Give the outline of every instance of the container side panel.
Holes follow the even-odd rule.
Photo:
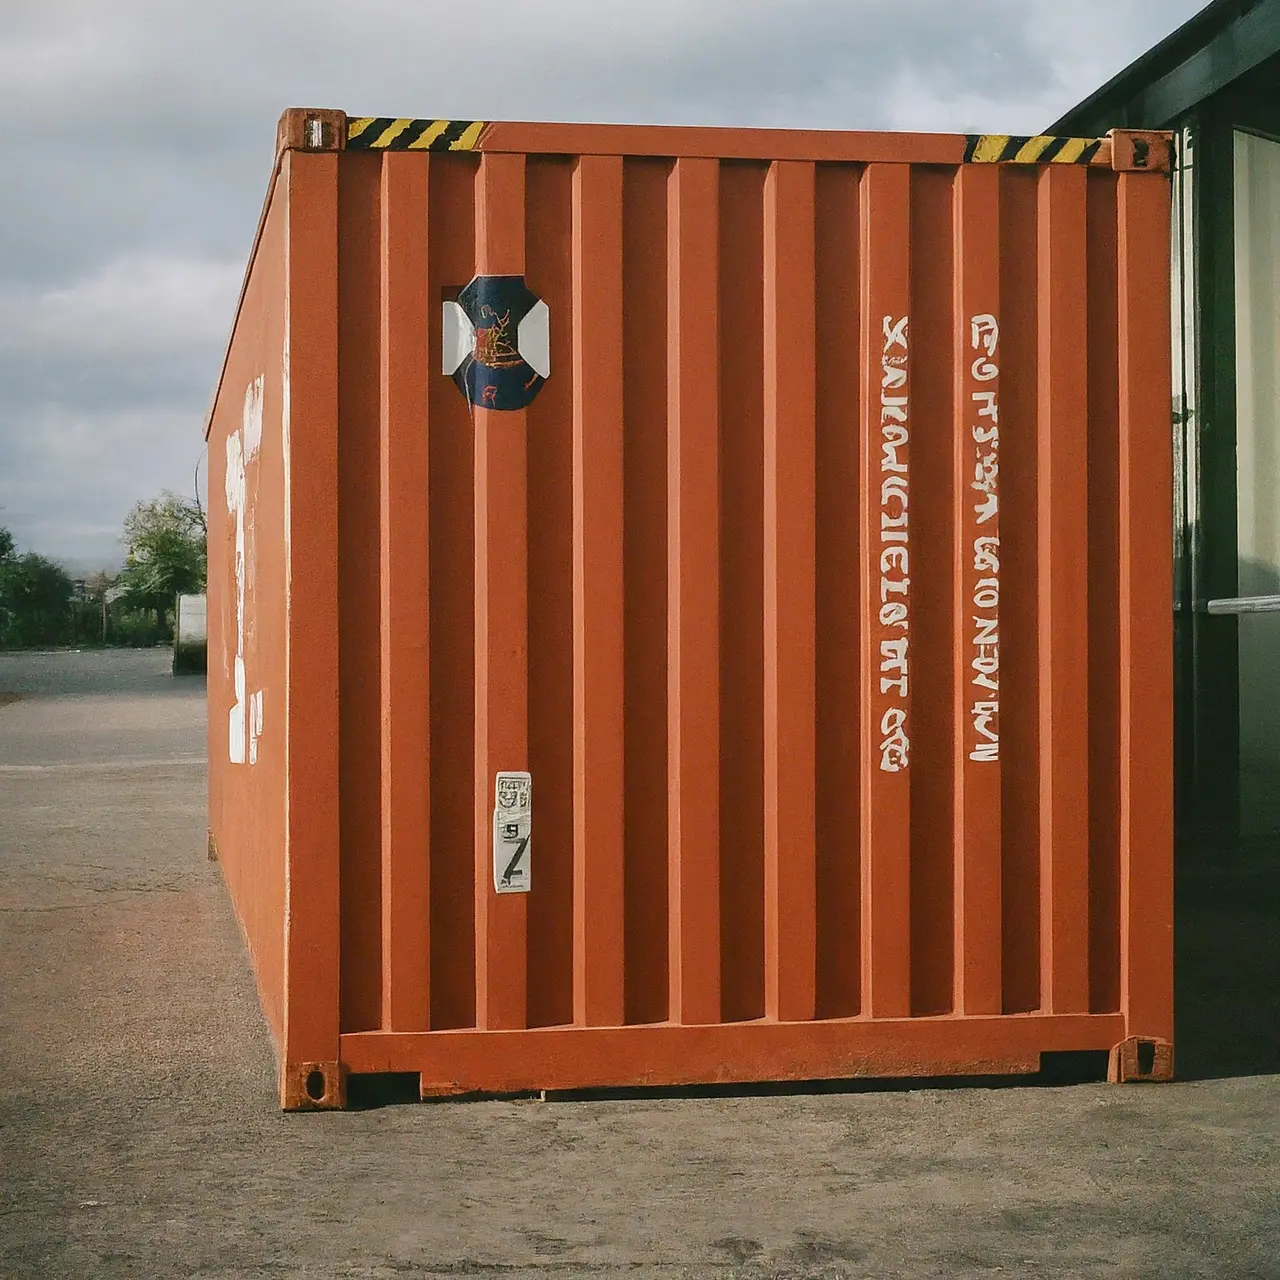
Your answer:
[[[430,919],[431,1025],[434,1029],[475,1026],[474,799],[479,786],[474,783],[474,531],[473,430],[468,404],[451,380],[440,373],[436,358],[442,347],[442,291],[462,288],[475,272],[475,159],[452,155],[429,157],[429,288],[430,354],[429,408],[430,650],[432,664],[430,685],[431,905]]]
[[[862,287],[861,356],[863,371],[861,427],[861,679],[862,1011],[876,1018],[909,1015],[911,1002],[910,808],[913,667],[910,581],[913,557],[910,490],[912,410],[910,398],[911,341],[910,292],[911,173],[905,166],[870,165],[861,180]]]
[[[528,770],[528,513],[527,412],[477,408],[474,413],[475,575],[475,827],[476,1026],[489,1030],[521,1028],[527,1021],[527,893],[498,894],[494,885],[491,828],[497,772]],[[525,265],[526,164],[523,156],[492,155],[482,157],[475,184],[477,269],[481,274],[524,275]]]
[[[911,326],[912,372],[910,388],[910,635],[912,740],[910,799],[911,863],[911,1010],[918,1015],[950,1011],[953,999],[953,777],[954,771],[952,617],[955,542],[952,515],[954,479],[953,174],[945,170],[922,168],[913,171],[911,202]]]
[[[724,335],[719,357],[721,505],[720,574],[720,794],[722,875],[720,880],[722,1017],[726,1021],[755,1019],[764,1013],[764,895],[762,776],[763,621],[762,616],[762,363],[766,324],[763,311],[762,241],[764,165],[733,163],[720,166],[720,312]]]
[[[1003,316],[1000,414],[1007,427],[1001,437],[1001,611],[1002,891],[1001,895],[1003,1011],[1011,1014],[1039,1008],[1039,704],[1036,489],[1039,353],[1037,291],[1037,172],[1005,169],[1001,171],[1000,248],[1000,293]]]
[[[860,286],[859,171],[852,166],[820,166],[816,173],[815,298],[816,423],[815,510],[816,817],[815,848],[817,981],[816,1010],[819,1017],[848,1017],[859,1013],[861,996],[860,831],[859,543],[858,539]]]
[[[583,157],[573,175],[572,443],[573,447],[573,874],[573,1016],[579,1025],[618,1026],[625,1024],[624,856],[625,852],[624,479],[624,367],[623,160],[616,157]]]
[[[1117,175],[1100,170],[1088,175],[1088,466],[1089,771],[1089,1010],[1110,1013],[1119,1009],[1119,539],[1117,191]]]
[[[764,627],[765,1015],[777,1021],[810,1021],[816,1014],[816,950],[815,567],[816,547],[815,166],[796,161],[773,164],[765,186],[764,503]]]
[[[287,530],[288,762],[288,831],[286,885],[286,1024],[282,1065],[337,1062],[339,1045],[340,985],[339,645],[338,314],[338,168],[335,154],[290,154],[281,173],[289,189],[288,272],[288,364],[289,404],[285,483],[289,514]],[[325,1078],[326,1094],[338,1082]]]
[[[381,857],[380,636],[380,325],[381,155],[374,153],[345,157],[339,169],[339,415],[338,449],[340,757],[339,801],[341,824],[342,910],[342,1025],[344,1032],[377,1028],[381,1021]]]
[[[667,469],[668,635],[669,979],[671,1020],[680,1023],[713,1023],[721,1019],[719,727],[720,723],[719,441],[720,417],[717,370],[720,344],[718,307],[719,167],[715,160],[681,160],[673,168],[668,190],[668,354]]]
[[[262,1005],[278,1048],[284,1037],[284,944],[286,816],[286,499],[284,469],[287,424],[285,342],[287,196],[281,183],[269,209],[241,311],[209,437],[208,630],[208,699],[209,819],[221,867],[253,963]]]
[[[1001,841],[1002,565],[1001,561],[1002,441],[1001,367],[1005,360],[1000,285],[1000,173],[994,166],[974,166],[963,168],[957,176],[955,223],[955,287],[954,334],[956,399],[954,417],[955,580],[954,679],[955,979],[954,1008],[965,1015],[1000,1013],[1002,1005],[1001,926],[1002,874]]]
[[[1120,496],[1120,672],[1121,1005],[1129,1035],[1173,1039],[1173,884],[1171,564],[1171,435],[1165,389],[1169,386],[1169,309],[1164,286],[1168,277],[1169,200],[1167,182],[1155,176],[1127,174],[1119,178]]]
[[[661,160],[626,160],[623,191],[624,469],[623,523],[625,603],[624,638],[626,738],[624,752],[626,1021],[630,1023],[664,1022],[668,1011],[667,708],[667,450],[665,430],[668,388],[667,311],[667,190],[671,165]]]
[[[527,283],[550,309],[552,375],[527,411],[528,467],[528,544],[529,764],[535,784],[534,889],[528,896],[528,1026],[573,1022],[574,622],[573,575],[573,427],[572,162],[559,158],[530,159],[526,179],[525,272]]]
[[[1171,483],[1167,176],[1069,164],[922,163],[914,142],[811,155],[759,137],[701,155],[547,151],[285,153],[210,423],[210,823],[280,1051],[285,1105],[342,1105],[342,1070],[420,1071],[423,1093],[1035,1069],[1040,1053],[1172,1038]],[[551,372],[526,409],[499,411],[500,386],[472,406],[442,364],[464,357],[453,300],[475,276],[522,276],[549,316]],[[494,882],[495,776],[519,769],[535,782],[529,884]],[[977,160],[1013,142],[969,140]],[[500,331],[474,337],[501,362]]]
[[[1088,872],[1089,806],[1088,783],[1088,520],[1087,453],[1088,386],[1086,169],[1048,166],[1039,178],[1039,332],[1040,358],[1037,479],[1040,717],[1041,998],[1047,1013],[1084,1012],[1088,1007]]]
[[[381,1024],[384,1029],[426,1030],[430,1019],[430,681],[428,385],[433,372],[428,344],[432,289],[428,250],[428,158],[389,153],[382,160],[380,259],[381,330],[380,481],[381,576],[380,581],[381,686],[382,952]]]

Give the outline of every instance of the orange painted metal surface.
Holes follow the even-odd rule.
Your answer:
[[[364,120],[300,111],[282,120],[280,155],[210,423],[210,825],[277,1042],[285,1107],[342,1105],[347,1072],[418,1072],[424,1094],[772,1079],[1034,1071],[1044,1052],[1112,1049],[1114,1078],[1168,1076],[1172,1044],[1171,475],[1168,411],[1168,190],[1158,140],[1027,146],[1089,163],[965,163],[965,155],[1020,155],[1019,140]],[[535,323],[476,308],[464,355],[484,354],[472,404],[446,370],[472,277],[518,277],[545,306],[550,348],[539,356]],[[501,892],[494,780],[515,770],[532,776],[532,839],[516,849],[528,892]]]

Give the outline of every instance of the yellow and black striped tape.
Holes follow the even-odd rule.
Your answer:
[[[1101,149],[1103,139],[1094,139],[1047,136],[987,135],[968,135],[965,156],[965,163],[1076,164],[1089,164]]]
[[[371,118],[349,118],[347,122],[347,150],[380,149],[392,150],[469,151],[475,150],[487,121],[426,120],[375,117]]]

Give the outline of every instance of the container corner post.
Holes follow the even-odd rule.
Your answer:
[[[1172,167],[1173,141],[1172,134],[1160,131],[1113,129],[1107,135],[1111,148],[1111,169],[1116,172],[1154,172],[1170,174]]]
[[[281,1072],[280,1086],[281,1110],[288,1111],[344,1110],[347,1106],[347,1068],[343,1063],[336,1062],[306,1062],[285,1064]]]
[[[293,150],[308,151],[336,151],[345,149],[347,130],[347,118],[344,112],[336,110],[308,108],[288,108],[283,113],[278,123],[276,146],[277,163],[285,151]]]
[[[1149,1037],[1133,1036],[1113,1047],[1110,1053],[1108,1082],[1114,1084],[1137,1082],[1166,1082],[1173,1079],[1174,1069],[1173,1045],[1170,1041]]]

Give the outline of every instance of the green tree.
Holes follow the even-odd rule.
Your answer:
[[[18,555],[8,531],[0,531],[0,612],[0,643],[9,647],[28,647],[61,643],[67,639],[71,629],[71,604],[74,588],[69,576],[59,565],[35,553]]]
[[[0,526],[0,647],[7,645],[10,619],[4,591],[5,569],[7,564],[13,557],[16,549],[14,536],[7,528]]]
[[[124,521],[126,561],[119,580],[127,607],[153,611],[160,631],[167,630],[176,595],[201,592],[204,588],[207,570],[205,518],[198,502],[167,490],[157,498],[136,503]]]

